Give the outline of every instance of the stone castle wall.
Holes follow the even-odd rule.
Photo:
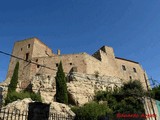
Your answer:
[[[58,65],[60,62],[61,60],[63,65],[64,71],[66,73],[72,72],[72,69],[76,67],[78,72],[82,73],[86,73],[86,65],[84,59],[84,53],[79,53],[81,54],[75,54],[65,55],[61,55],[63,56],[59,55],[50,57],[42,57],[34,58],[33,61],[39,60],[37,62],[37,64],[44,65],[45,67],[40,66],[32,64],[32,68],[31,72],[32,76],[36,75],[37,74],[45,74],[49,76],[51,75],[55,75],[57,71]],[[47,69],[49,68],[47,67],[51,68],[52,69]],[[45,68],[46,66],[47,68]]]
[[[120,58],[115,57],[114,53],[113,48],[105,46],[101,48],[96,52],[92,56],[86,53],[60,55],[60,50],[58,54],[53,54],[51,49],[46,46],[46,45],[36,38],[32,38],[26,40],[20,41],[15,43],[12,54],[19,57],[36,63],[40,65],[38,65],[32,64],[15,58],[11,58],[10,64],[9,66],[7,78],[9,78],[12,76],[13,70],[17,61],[21,62],[20,63],[19,77],[20,83],[22,87],[26,87],[34,76],[40,74],[45,74],[49,77],[56,74],[57,67],[59,62],[62,61],[64,72],[69,73],[73,71],[76,72],[88,74],[95,74],[97,71],[101,77],[102,75],[108,76],[117,77],[124,80],[124,81],[128,81],[130,79],[136,79],[141,80],[141,81],[146,89],[144,75],[145,73],[143,69],[140,65],[139,63],[132,61]],[[48,67],[52,69],[44,68]]]
[[[31,55],[33,50],[33,46],[32,47],[31,43],[33,44],[34,42],[34,40],[25,40],[27,41],[16,42],[14,45],[13,52],[12,50],[12,55],[16,56],[23,59],[26,59],[26,54],[29,53],[28,55],[28,59],[31,59]],[[13,73],[14,68],[17,62],[19,61],[20,66],[19,69],[20,73],[19,71],[19,78],[20,78],[24,80],[28,80],[28,76],[30,76],[30,71],[29,73],[30,68],[30,64],[27,63],[27,62],[17,59],[13,57],[11,57],[11,58],[8,71],[7,78],[11,78],[11,77]]]
[[[32,39],[28,39],[16,42],[14,45],[13,52],[12,50],[12,55],[13,55],[17,57],[21,58],[25,60],[30,61],[35,57],[40,57],[44,56],[53,55],[55,54],[52,54],[52,50],[49,48],[44,44],[36,38],[30,38]],[[20,67],[19,68],[19,77],[20,81],[18,82],[28,82],[26,83],[30,82],[30,81],[32,77],[31,75],[32,65],[28,62],[12,57],[11,58],[9,66],[7,75],[7,79],[10,79],[12,76],[14,68],[17,62],[19,62]]]

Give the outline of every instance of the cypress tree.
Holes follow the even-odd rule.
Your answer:
[[[58,66],[58,71],[57,71],[55,79],[56,79],[56,94],[55,98],[56,96],[56,101],[58,102],[67,104],[68,102],[67,88],[66,81],[65,73],[63,71],[62,62],[60,62]]]
[[[15,67],[14,70],[10,83],[8,87],[8,92],[12,92],[16,90],[17,85],[18,81],[18,74],[19,66],[19,62],[17,62]]]
[[[32,91],[32,87],[30,83],[29,89],[30,87],[29,91],[25,90],[24,91],[19,93],[17,92],[16,91],[18,80],[18,74],[19,66],[19,62],[17,62],[15,67],[14,70],[10,83],[8,87],[8,91],[7,95],[5,99],[5,105],[7,105],[7,104],[17,100],[18,99],[23,100],[21,99],[27,98],[31,98],[32,100],[41,102],[42,101],[41,98],[40,94],[37,94]]]
[[[7,95],[5,99],[5,105],[6,105],[11,102],[16,100],[16,97],[12,97],[14,96],[11,94],[16,94],[16,91],[15,93],[18,81],[18,74],[19,66],[19,62],[17,62],[15,67],[14,70],[10,83],[8,87],[8,90]]]

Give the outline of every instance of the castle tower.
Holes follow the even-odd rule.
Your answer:
[[[18,61],[20,65],[19,72],[19,82],[21,85],[21,87],[26,87],[26,86],[30,81],[32,77],[31,75],[32,69],[32,64],[29,62],[35,57],[39,57],[50,56],[54,55],[52,54],[52,50],[46,46],[46,45],[36,38],[31,38],[29,39],[28,39],[16,42],[14,45],[13,52],[12,50],[12,55],[17,57],[21,59],[19,59],[12,57],[11,57],[9,66],[8,70],[7,79],[11,79],[13,72],[15,66]]]
[[[114,51],[112,47],[104,46],[102,47],[98,50],[98,51],[93,54],[93,58],[94,57],[100,61],[101,61],[101,64],[103,64],[103,67],[106,68],[104,72],[103,73],[103,74],[107,74],[109,76],[113,76],[120,77],[119,70],[116,68],[118,68],[115,58]]]

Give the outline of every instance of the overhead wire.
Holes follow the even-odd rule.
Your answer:
[[[14,58],[27,62],[31,64],[39,65],[41,67],[52,70],[57,72],[57,69],[46,66],[35,62],[31,60],[27,60],[22,58],[8,53],[0,50],[0,53]],[[99,81],[102,82],[107,82],[109,84],[123,84],[121,82],[117,82],[105,81]],[[88,78],[81,76],[80,76],[76,74],[73,75],[87,80],[88,80]],[[64,72],[65,74],[70,75],[71,73]],[[92,75],[92,76],[95,74],[85,74],[88,75]],[[97,80],[95,79],[91,79],[90,77],[90,80]],[[120,80],[122,80],[120,78],[116,77],[117,78]],[[140,81],[142,82],[140,83],[146,83],[144,82]],[[110,77],[112,76],[108,76],[106,77]],[[159,82],[156,80],[155,80],[155,81]],[[149,78],[148,80],[150,80]]]
[[[42,65],[30,60],[26,60],[22,58],[16,56],[2,51],[0,49],[0,53],[5,55],[10,56],[17,59],[27,62],[33,64],[38,65],[44,68],[45,68],[56,71],[58,70],[44,65]],[[123,83],[119,83],[107,81],[107,83],[114,84],[121,84]],[[88,80],[86,77],[78,76],[76,77],[80,77]],[[31,89],[34,90],[41,90],[39,89]],[[65,71],[65,74],[69,74],[71,73],[66,73]],[[47,89],[49,88],[45,88],[45,92],[46,90]],[[151,77],[152,83],[153,81],[153,80]],[[153,108],[153,113],[155,112]],[[41,91],[43,91],[42,88]],[[151,100],[151,95],[150,98]],[[152,100],[151,103],[152,105]],[[102,80],[101,82],[103,82]],[[145,81],[144,83],[146,83]],[[50,87],[49,89],[51,89]],[[151,106],[153,107],[153,105]],[[154,79],[154,81],[155,81],[155,80]],[[142,83],[142,82],[141,81],[141,83]],[[153,83],[153,84],[154,84],[155,83]]]

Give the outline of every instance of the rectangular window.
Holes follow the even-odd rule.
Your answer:
[[[132,80],[132,76],[129,76],[130,80]]]
[[[133,68],[133,70],[136,74],[137,71],[136,68]]]
[[[38,62],[38,59],[36,59],[36,62]]]
[[[39,66],[41,65],[37,65],[37,68],[41,67]]]
[[[30,44],[29,43],[27,47],[30,48]]]
[[[50,80],[50,76],[47,76],[48,80]]]
[[[125,72],[126,70],[126,69],[125,65],[122,65],[122,68]]]
[[[28,61],[29,57],[29,53],[26,53],[26,59],[24,60]]]
[[[56,67],[58,67],[58,63],[56,63]]]

